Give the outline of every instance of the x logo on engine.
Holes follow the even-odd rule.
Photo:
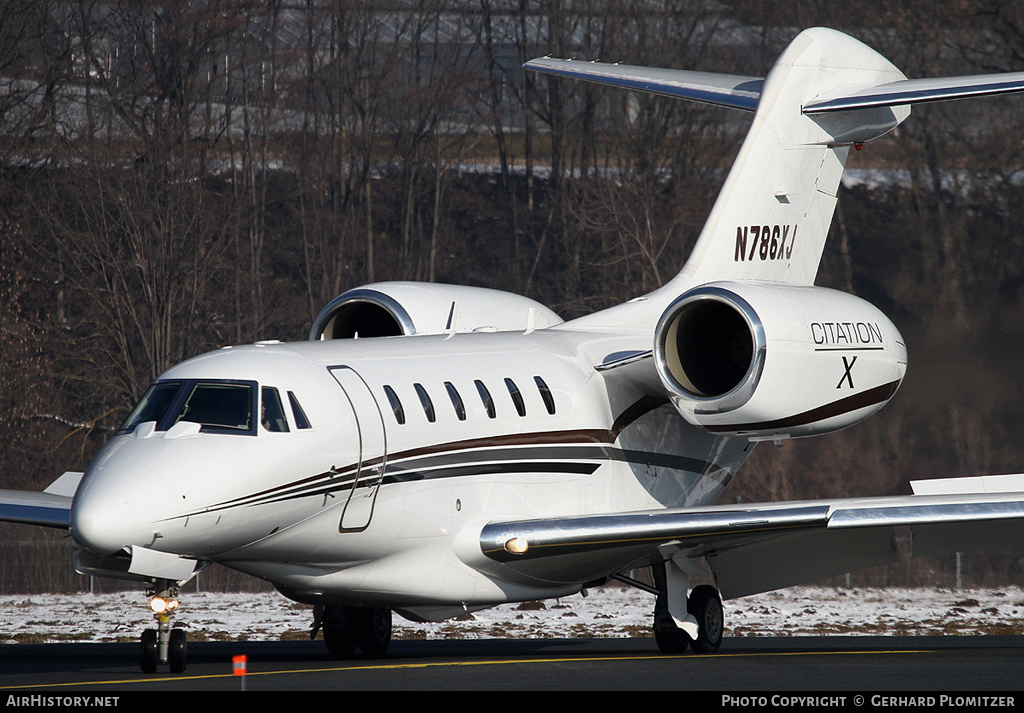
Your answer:
[[[848,360],[846,356],[843,356],[842,359],[844,364],[845,372],[837,385],[837,389],[842,388],[844,382],[848,383],[850,388],[855,388],[853,382],[851,370],[857,359],[857,356],[853,356],[852,360]]]

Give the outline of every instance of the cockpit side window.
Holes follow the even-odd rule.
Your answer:
[[[278,391],[276,388],[264,386],[261,391],[262,392],[261,415],[261,423],[264,429],[270,432],[289,432],[289,427]]]
[[[288,391],[288,396],[291,407],[294,420],[297,428],[301,430],[305,429],[309,429],[312,427],[308,419],[297,398],[293,392]]]
[[[158,382],[151,385],[138,404],[133,410],[120,429],[123,432],[131,431],[142,422],[153,421],[158,423],[162,421],[173,404],[181,386],[181,382]]]

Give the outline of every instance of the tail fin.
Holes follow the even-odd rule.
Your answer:
[[[839,185],[851,144],[864,142],[888,132],[909,115],[909,108],[893,109],[887,106],[821,115],[804,113],[803,108],[816,97],[853,87],[870,86],[906,79],[902,73],[878,53],[844,34],[819,28],[802,32],[781,55],[766,78],[752,126],[692,254],[681,273],[698,282],[725,279],[755,279],[797,284],[813,284],[836,204]]]
[[[850,147],[881,137],[909,116],[911,103],[1024,91],[1024,73],[930,80],[909,80],[889,61],[859,41],[834,30],[815,28],[800,33],[780,56],[765,79],[546,59],[526,63],[529,69],[755,112],[753,124],[689,259],[675,280],[690,286],[716,280],[761,280],[800,285],[813,284],[834,211],[840,182]]]

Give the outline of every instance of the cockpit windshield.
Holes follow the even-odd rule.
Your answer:
[[[122,426],[121,431],[132,431],[138,424],[150,421],[154,421],[160,423],[175,399],[182,384],[178,382],[157,382],[149,388]]]
[[[256,430],[253,418],[256,391],[254,382],[240,381],[187,380],[171,382],[157,382],[151,386],[122,427],[121,432],[131,431],[141,423],[152,421],[156,423],[156,431],[166,431],[180,421],[199,423],[203,432],[255,434]]]
[[[251,431],[253,426],[252,415],[253,390],[250,385],[233,383],[197,383],[186,399],[174,422],[185,421],[192,422],[217,429],[224,429],[240,431]]]

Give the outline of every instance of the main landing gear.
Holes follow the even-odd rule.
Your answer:
[[[322,629],[325,643],[330,654],[335,657],[347,657],[352,655],[357,647],[365,656],[373,658],[383,656],[391,642],[392,612],[387,608],[361,607],[342,607],[317,605],[314,609],[314,625],[309,638],[314,639],[318,631]]]
[[[157,623],[157,629],[147,629],[143,631],[140,644],[140,666],[143,673],[155,673],[158,664],[167,664],[173,674],[185,671],[187,656],[187,642],[184,630],[171,627],[171,620],[178,607],[178,589],[171,580],[158,579],[154,584],[154,588],[147,593],[151,598],[150,605]]]
[[[697,586],[686,596],[690,576],[673,562],[659,562],[652,567],[657,595],[654,614],[654,632],[656,641],[661,652],[667,654],[681,654],[690,646],[695,653],[712,654],[719,650],[724,632],[724,615],[721,599],[716,589],[709,585]]]

